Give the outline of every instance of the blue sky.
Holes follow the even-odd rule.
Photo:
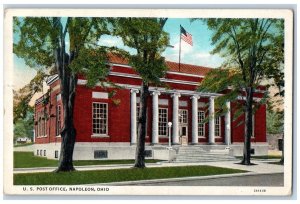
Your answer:
[[[213,48],[210,40],[212,33],[203,22],[199,21],[195,21],[191,23],[189,19],[185,18],[169,18],[165,25],[164,30],[170,34],[170,45],[174,46],[174,48],[167,48],[163,54],[167,60],[177,62],[179,61],[179,43],[180,25],[182,25],[188,33],[190,33],[193,37],[193,46],[190,45],[183,41],[181,43],[181,62],[184,63],[204,66],[216,68],[222,64],[222,58],[217,55],[212,55],[209,53]],[[23,60],[19,58],[14,55],[14,89],[18,89],[27,84],[35,75],[36,71],[31,68],[26,66]],[[122,40],[119,38],[106,35],[107,36],[102,36],[99,42],[100,45],[112,46],[116,46],[130,50],[130,49],[124,47]],[[18,37],[14,36],[15,41]]]

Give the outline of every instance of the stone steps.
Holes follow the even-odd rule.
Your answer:
[[[237,161],[239,160],[234,157],[229,155],[229,150],[227,149],[223,149],[217,148],[215,149],[205,150],[200,147],[196,147],[191,146],[187,147],[179,147],[177,151],[176,157],[174,161],[174,162],[179,163],[185,163],[204,162],[208,162],[227,161]]]

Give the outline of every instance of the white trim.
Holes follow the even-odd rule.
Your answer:
[[[173,74],[186,76],[190,76],[199,78],[203,78],[206,76],[202,75],[191,74],[179,72],[169,71],[167,71],[168,74]],[[129,65],[114,63],[109,63],[110,66],[118,66],[120,67],[133,68]]]
[[[158,105],[164,105],[168,106],[169,104],[167,103],[169,103],[168,99],[158,99]]]
[[[200,75],[191,74],[179,72],[167,71],[168,74],[173,74],[177,75],[188,76],[200,78],[204,78],[206,76]]]
[[[129,65],[123,64],[113,63],[109,63],[110,66],[118,66],[120,67],[133,68]]]
[[[202,102],[198,101],[198,108],[202,108],[206,107],[206,103],[204,102]]]
[[[87,84],[87,80],[82,79],[78,79],[77,81],[77,85],[83,85]]]
[[[91,137],[94,138],[106,138],[111,137],[109,135],[105,134],[92,134]]]
[[[197,95],[205,97],[217,96],[221,96],[224,94],[212,93],[201,93],[196,91],[182,90],[176,90],[176,92],[178,92],[182,95]],[[152,86],[150,86],[149,89],[151,91],[157,91],[172,94],[174,91],[167,90],[166,88],[160,88]],[[115,83],[116,85],[121,86],[126,89],[130,89],[134,88],[139,89],[142,87],[138,85],[125,84],[121,83]],[[77,85],[82,85],[86,84],[86,80],[81,80],[85,83],[83,84],[79,84]],[[98,84],[97,86],[99,86]]]
[[[246,97],[244,96],[238,96],[237,99],[240,100],[246,100]],[[253,99],[255,102],[259,102],[262,98],[253,97]]]
[[[108,93],[104,92],[92,92],[92,98],[97,99],[108,99]]]
[[[180,84],[191,85],[195,86],[199,85],[199,82],[186,81],[182,80],[168,79],[164,78],[160,78],[160,81],[164,82],[175,83]]]
[[[188,106],[188,102],[186,101],[181,100],[181,102],[179,99],[179,107],[187,107]]]
[[[194,85],[192,86],[199,85],[199,82],[187,81],[182,80],[168,79],[164,78],[160,78],[160,81],[164,82],[175,83],[189,85]],[[129,78],[141,79],[141,77],[140,76],[135,74],[131,74],[116,72],[110,72],[109,75],[116,76],[124,77]]]
[[[54,75],[49,77],[48,80],[46,80],[47,85],[51,85],[53,83],[57,80],[59,79],[58,74],[56,74]]]

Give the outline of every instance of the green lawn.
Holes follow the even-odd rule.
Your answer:
[[[281,159],[281,156],[271,155],[264,155],[260,156],[251,156],[251,159]],[[244,158],[242,156],[237,156],[236,158],[240,159]]]
[[[33,145],[33,143],[25,143],[23,144],[14,144],[14,147],[18,147],[27,146]]]
[[[22,168],[43,167],[57,167],[58,165],[58,160],[54,160],[48,159],[44,157],[34,156],[33,152],[14,152],[14,168]],[[74,166],[98,165],[119,164],[134,164],[134,160],[80,160],[74,161]],[[155,163],[161,161],[161,160],[146,159],[146,163]]]
[[[18,174],[14,174],[14,185],[76,185],[81,184],[104,183],[126,181],[147,180],[154,179],[173,178],[182,177],[203,176],[225,174],[240,173],[247,172],[241,170],[208,166],[193,166],[171,167],[161,167],[138,169],[134,168],[124,169],[102,170],[92,171],[80,171],[57,173],[34,173]]]

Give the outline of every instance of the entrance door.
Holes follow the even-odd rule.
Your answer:
[[[179,129],[180,143],[183,145],[188,145],[188,111],[185,109],[180,109],[179,112]]]
[[[187,128],[189,128],[185,125],[181,125],[179,130],[180,134],[179,133],[181,140],[181,144],[184,145],[188,145],[188,138],[187,131],[188,133],[187,129],[188,130]]]

